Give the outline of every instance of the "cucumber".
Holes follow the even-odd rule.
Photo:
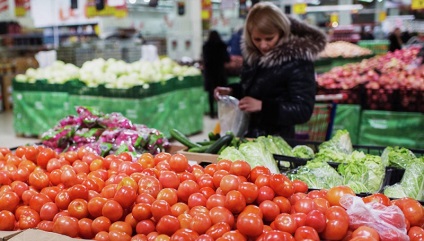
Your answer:
[[[187,146],[189,148],[197,147],[201,147],[202,146],[189,140],[189,138],[178,130],[176,129],[171,129],[170,131],[171,137],[172,137],[179,142],[185,146]]]
[[[226,134],[222,136],[217,140],[210,146],[209,147],[205,152],[206,153],[217,154],[221,148],[221,147],[225,145],[229,145],[234,137],[234,135],[232,134]]]
[[[218,140],[220,138],[220,134],[218,133],[216,134],[212,132],[209,132],[208,134],[209,140],[214,141]]]
[[[214,143],[216,141],[200,141],[196,142],[196,143],[202,146],[208,146]]]
[[[211,146],[209,145],[205,145],[203,146],[197,147],[193,147],[189,149],[188,148],[188,152],[203,153]]]

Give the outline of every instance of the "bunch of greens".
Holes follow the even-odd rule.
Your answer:
[[[319,150],[315,157],[322,161],[343,163],[347,161],[348,156],[353,152],[353,148],[349,133],[347,130],[337,130],[334,136],[329,140],[324,142],[319,145]]]
[[[291,180],[298,179],[303,181],[309,185],[307,186],[311,188],[322,189],[328,189],[335,186],[342,185],[343,183],[343,177],[331,166],[327,162],[313,161],[308,161],[306,165],[302,166],[297,169],[296,173],[289,173],[288,175]]]
[[[218,159],[225,159],[233,161],[238,160],[244,160],[249,163],[252,168],[259,166],[264,166],[268,168],[273,173],[279,173],[279,171],[277,163],[272,154],[288,155],[292,155],[292,149],[290,145],[282,138],[277,136],[261,136],[251,141],[240,144],[239,148],[231,147],[226,147],[219,155]],[[286,163],[287,165],[290,163]]]
[[[314,158],[315,154],[312,148],[306,145],[296,145],[292,150],[293,156],[296,157],[304,159],[310,159]]]
[[[59,152],[78,150],[78,148],[85,146],[89,147],[101,156],[105,156],[109,154],[117,154],[128,151],[133,153],[135,157],[139,154],[147,152],[154,154],[164,151],[167,146],[169,146],[169,142],[163,133],[155,129],[139,124],[134,124],[119,113],[104,114],[91,108],[78,106],[80,107],[76,107],[77,116],[72,115],[60,120],[56,126],[42,134],[42,144]]]
[[[408,164],[405,169],[405,172],[400,182],[390,186],[385,187],[384,194],[390,197],[395,198],[410,197],[415,199],[424,201],[424,157],[420,157],[415,159]]]
[[[372,155],[357,151],[354,151],[348,158],[347,163],[339,165],[337,170],[343,177],[343,183],[348,186],[352,188],[356,193],[373,193],[378,192],[381,188],[385,175],[385,168],[379,156]]]
[[[416,157],[414,153],[408,149],[403,147],[393,146],[395,147],[389,146],[384,149],[384,150],[381,156],[383,163],[387,166],[391,166],[393,167],[405,169]]]

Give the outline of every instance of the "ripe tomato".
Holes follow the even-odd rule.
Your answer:
[[[233,214],[227,209],[223,207],[218,206],[211,209],[210,208],[209,215],[211,219],[213,225],[221,222],[225,222],[226,223],[232,228],[235,222],[235,218]]]
[[[277,204],[279,208],[281,213],[290,213],[291,209],[291,205],[288,199],[284,197],[280,196],[276,196],[278,197],[274,197],[272,201]]]
[[[0,230],[3,231],[12,231],[15,227],[15,216],[11,211],[5,210],[1,210],[0,213]]]
[[[28,179],[28,182],[30,186],[32,186],[38,190],[40,190],[48,186],[50,182],[49,180],[49,176],[41,169],[36,169],[29,175]]]
[[[237,190],[239,186],[240,182],[240,180],[237,176],[232,174],[228,174],[228,175],[223,176],[220,182],[219,188],[220,187],[224,195],[228,193],[229,191],[233,190]]]
[[[416,226],[412,226],[408,231],[408,235],[410,239],[410,241],[420,241],[424,240],[424,229],[420,227]]]
[[[295,232],[294,237],[296,241],[302,241],[307,240],[320,241],[320,239],[316,229],[313,228],[308,226],[301,226],[297,228]]]
[[[107,217],[101,216],[96,218],[95,218],[92,223],[92,229],[93,233],[97,234],[98,233],[104,231],[108,232],[109,228],[111,224],[111,222]]]
[[[48,221],[44,220],[40,222],[39,222],[37,226],[37,229],[42,230],[48,232],[53,232],[53,228],[54,222],[52,221]]]
[[[363,199],[364,203],[377,202],[382,204],[386,206],[387,206],[391,205],[390,200],[387,196],[381,193],[375,193],[362,198],[362,201]]]
[[[109,228],[109,232],[113,231],[117,231],[126,233],[126,234],[131,236],[133,232],[132,228],[130,224],[123,221],[117,221],[113,223],[112,223]]]
[[[360,226],[352,232],[352,238],[359,237],[368,237],[376,240],[376,241],[380,240],[379,233],[373,228],[363,225],[361,226]]]
[[[67,210],[68,206],[71,201],[70,197],[69,192],[68,190],[62,190],[56,195],[55,202],[59,209],[66,210]]]
[[[136,232],[137,234],[141,234],[148,235],[152,233],[156,230],[155,225],[155,223],[150,219],[145,219],[147,220],[143,220],[137,223],[136,228]]]
[[[169,163],[170,169],[178,173],[180,172],[184,172],[188,167],[189,165],[188,160],[184,155],[180,153],[176,153],[171,156],[168,161]]]
[[[229,172],[237,176],[243,176],[247,178],[248,178],[251,171],[251,166],[246,161],[242,160],[236,160],[231,163],[231,164]]]
[[[165,234],[169,236],[173,235],[180,227],[180,224],[178,218],[171,215],[164,215],[156,224],[156,231],[160,234]]]
[[[169,203],[168,204],[172,206],[173,205],[178,202],[178,199],[177,190],[173,188],[163,188],[158,194],[156,199],[159,200],[164,200]]]
[[[88,211],[88,204],[86,200],[82,199],[74,199],[76,200],[72,200],[68,206],[68,211],[70,215],[70,216],[74,217],[78,219],[82,219],[83,218],[88,217],[89,212]]]
[[[171,159],[172,154],[166,152],[162,152],[157,154],[154,156],[155,165],[156,165],[160,162],[163,161],[169,161],[170,157]]]
[[[292,182],[288,177],[283,174],[279,173],[280,174],[275,174],[271,175],[270,180],[270,186],[278,196],[289,197],[293,194],[295,190],[293,186]]]
[[[123,217],[124,211],[122,207],[117,201],[113,200],[107,200],[103,206],[102,211],[102,215],[106,217],[112,222],[113,222],[117,221]]]
[[[211,240],[215,240],[220,237],[225,233],[231,231],[231,226],[227,223],[223,222],[219,222],[214,224],[206,231],[206,234],[210,236],[213,239]]]
[[[259,204],[259,207],[263,214],[263,217],[264,221],[268,222],[272,222],[280,213],[280,209],[278,205],[272,201],[270,200],[265,200]]]
[[[46,203],[51,201],[49,197],[46,194],[42,193],[37,193],[30,199],[29,206],[33,209],[38,212],[40,212],[41,207]]]
[[[156,177],[150,176],[146,176],[142,178],[141,178],[138,183],[139,188],[138,191],[139,194],[144,193],[145,193],[152,195],[155,199],[157,196],[157,195],[162,188],[162,186],[160,182]]]
[[[348,230],[348,226],[349,224],[346,220],[338,219],[328,219],[327,222],[326,226],[323,232],[322,233],[322,237],[327,240],[339,240],[343,239],[346,235]]]
[[[253,183],[249,182],[245,181],[247,182],[241,182],[239,185],[237,190],[241,192],[245,198],[247,204],[250,204],[254,202],[258,196],[259,192],[259,188]]]
[[[190,209],[196,206],[206,206],[206,202],[207,200],[205,196],[201,193],[194,193],[189,196],[187,203]]]
[[[295,241],[295,240],[292,235],[286,232],[281,231],[277,230],[270,230],[265,232],[256,240],[259,241]]]
[[[236,190],[231,190],[233,191],[229,191],[225,196],[225,200],[224,207],[226,208],[234,214],[238,214],[239,213],[245,208],[246,204],[246,202],[244,197],[240,192]]]
[[[397,200],[396,204],[402,211],[405,216],[405,217],[409,222],[411,226],[419,226],[423,225],[424,215],[424,210],[422,205],[416,200],[408,198],[404,198],[406,199],[401,199]]]
[[[108,235],[110,241],[129,241],[131,240],[131,236],[124,232],[117,231],[113,230],[115,231],[110,231]]]
[[[264,186],[265,186],[269,187],[270,185],[270,181],[271,175],[267,174],[259,174],[256,178],[255,182],[253,183],[256,185],[260,188]]]
[[[121,206],[121,207],[125,209],[131,207],[134,203],[137,197],[137,193],[136,189],[130,186],[122,186],[116,190],[114,197],[114,200],[118,202]]]
[[[46,202],[41,208],[39,213],[40,215],[41,220],[43,220],[52,221],[55,215],[59,212],[59,208],[57,206],[54,202]]]
[[[305,226],[307,215],[304,213],[294,213],[290,215],[294,218],[294,219],[297,225],[297,227],[304,226]]]
[[[238,231],[242,234],[246,236],[252,237],[256,237],[262,234],[264,225],[262,219],[259,215],[251,213],[250,214],[244,213],[246,214],[239,215],[236,222],[236,226]]]
[[[251,170],[249,178],[251,182],[255,183],[257,178],[260,174],[270,175],[271,173],[269,169],[263,166],[257,166],[252,169]]]
[[[213,194],[207,199],[206,206],[210,211],[213,207],[220,206],[224,206],[225,200],[225,196],[221,194]]]
[[[194,193],[198,193],[200,189],[198,184],[195,181],[191,180],[186,180],[182,182],[181,182],[177,190],[177,194],[180,201],[187,202],[190,195]]]
[[[20,201],[19,195],[12,191],[8,191],[0,193],[0,210],[7,210],[11,212],[14,212],[18,206],[18,205]]]
[[[305,222],[305,225],[313,228],[319,233],[323,231],[325,229],[326,225],[326,219],[325,214],[318,210],[311,210],[307,215]]]
[[[18,228],[23,230],[24,229],[35,228],[41,220],[38,212],[30,208],[29,208],[19,216],[18,223]]]
[[[297,228],[297,224],[295,219],[292,215],[284,213],[281,213],[275,218],[274,222],[275,228],[281,231],[291,233],[289,234],[294,234]]]
[[[314,203],[315,208],[320,211],[324,213],[325,213],[326,210],[330,207],[330,203],[325,198],[317,197],[319,198],[314,198],[312,199]]]
[[[152,204],[150,210],[151,208],[152,217],[153,215],[154,220],[159,221],[161,217],[165,216],[166,215],[170,215],[172,214],[171,209],[171,205],[169,205],[169,203],[164,200],[155,200]]]
[[[335,186],[337,187],[330,188],[327,193],[326,198],[329,202],[331,206],[335,206],[336,205],[340,206],[340,204],[339,202],[341,197],[347,194],[355,196],[356,195],[355,193],[350,187],[346,186]]]
[[[315,203],[312,199],[308,198],[303,198],[296,201],[293,206],[295,212],[301,212],[307,214],[311,211],[315,209],[316,209],[315,204]]]
[[[188,212],[190,208],[189,207],[186,203],[180,202],[178,202],[171,206],[171,214],[176,217],[177,217],[181,214]]]
[[[213,181],[215,188],[216,188],[220,187],[220,183],[222,178],[230,173],[226,170],[218,170],[212,174],[213,180]]]
[[[258,192],[258,197],[256,199],[256,203],[259,204],[264,201],[267,200],[271,200],[276,196],[274,191],[271,187],[267,186],[261,186],[263,187],[259,187]]]
[[[308,192],[308,185],[303,181],[296,179],[292,181],[292,184],[294,189],[294,193],[299,193],[297,192],[306,193]]]
[[[173,171],[161,171],[158,179],[159,179],[160,182],[163,188],[172,188],[177,189],[180,183],[180,180],[177,174]]]
[[[72,237],[77,237],[78,235],[78,230],[79,226],[78,223],[78,219],[74,218],[75,217],[61,216],[63,217],[59,217],[54,223],[53,228],[53,232],[65,235]]]

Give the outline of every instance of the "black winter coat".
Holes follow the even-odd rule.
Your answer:
[[[318,54],[324,49],[327,42],[327,37],[323,32],[312,26],[303,24],[297,20],[290,18],[292,35],[287,42],[279,42],[272,51],[262,57],[256,49],[249,49],[244,45],[242,45],[244,59],[245,59],[241,77],[241,83],[237,85],[233,85],[233,93],[235,97],[240,98],[248,96],[258,99],[262,101],[262,110],[259,112],[251,113],[248,131],[245,135],[247,137],[256,137],[266,135],[278,135],[287,138],[294,138],[295,125],[307,122],[311,117],[315,103],[316,87],[315,71],[313,62]]]

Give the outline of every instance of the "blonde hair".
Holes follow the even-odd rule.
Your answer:
[[[244,26],[243,37],[245,41],[245,46],[249,49],[256,49],[251,39],[251,35],[254,28],[263,34],[271,34],[278,33],[280,40],[284,41],[288,39],[290,34],[290,21],[284,12],[274,4],[270,2],[259,2],[250,9]]]

